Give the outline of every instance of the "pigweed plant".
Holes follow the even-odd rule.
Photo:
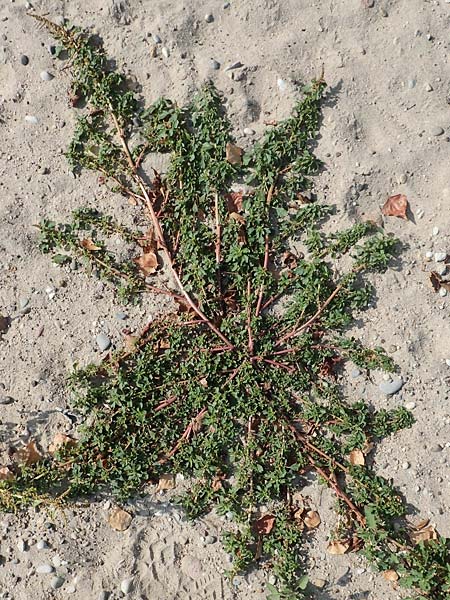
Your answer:
[[[233,514],[222,542],[234,558],[232,574],[244,571],[254,563],[274,573],[276,585],[268,585],[269,599],[299,599],[315,593],[308,579],[306,545],[321,517],[301,491],[313,474],[336,495],[338,525],[330,534],[330,553],[359,550],[396,586],[410,587],[420,598],[450,599],[450,543],[424,524],[414,529],[405,519],[405,503],[391,483],[374,472],[367,457],[377,441],[413,424],[411,415],[403,408],[375,411],[363,401],[351,402],[343,396],[336,377],[343,361],[351,361],[361,369],[395,370],[383,348],[367,348],[345,333],[355,314],[370,303],[372,289],[365,282],[367,274],[386,270],[397,242],[370,223],[359,223],[344,231],[326,235],[322,226],[332,208],[311,200],[307,191],[320,165],[310,148],[318,129],[325,84],[322,77],[305,89],[290,118],[269,127],[261,140],[245,153],[234,143],[221,99],[212,84],[205,85],[184,109],[164,98],[147,107],[129,90],[124,76],[111,69],[101,44],[79,28],[57,25],[37,16],[67,52],[73,78],[70,95],[73,106],[83,102],[66,156],[74,170],[89,169],[99,172],[100,182],[126,198],[149,223],[142,231],[132,231],[95,209],[77,209],[70,224],[57,224],[45,219],[40,226],[40,247],[61,265],[76,257],[116,286],[122,299],[145,301],[143,294],[163,294],[173,299],[173,311],[149,323],[140,335],[98,364],[78,370],[70,377],[78,410],[87,416],[76,444],[66,444],[46,459],[22,468],[10,465],[15,476],[1,482],[0,497],[7,509],[38,496],[72,497],[110,490],[120,502],[146,484],[179,472],[190,479],[190,491],[178,499],[191,519],[215,507],[220,514]],[[142,162],[152,152],[170,153],[171,162],[166,175],[143,173]],[[118,235],[135,251],[134,259],[118,259],[107,241]]]

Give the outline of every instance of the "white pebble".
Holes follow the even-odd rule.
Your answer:
[[[256,133],[255,132],[253,129],[249,128],[244,128],[244,130],[243,131],[246,136],[252,136]]]
[[[169,58],[170,54],[170,50],[166,47],[164,46],[161,51],[162,54],[165,59]]]
[[[447,294],[447,290],[445,288],[441,287],[439,290],[439,294],[441,297],[445,297]]]
[[[403,462],[402,465],[402,469],[405,470],[409,469],[410,465],[408,462]]]
[[[410,402],[405,403],[405,408],[409,409],[407,410],[412,410],[416,407],[416,403],[413,401],[408,401]]]
[[[432,231],[432,235],[435,236],[437,236],[439,233],[439,229],[438,227],[434,227]]]
[[[38,118],[32,115],[26,115],[25,117],[25,121],[32,124],[37,124],[38,122]]]
[[[51,81],[54,77],[52,74],[46,71],[42,71],[40,74],[40,78],[44,81]]]
[[[448,367],[449,366],[450,368],[450,359],[446,359],[445,361]]]
[[[287,87],[287,85],[286,81],[281,78],[278,78],[277,81],[277,85],[280,91],[282,92],[286,91]]]
[[[426,257],[426,258],[430,259],[433,258],[434,253],[431,251],[427,251],[425,255]]]
[[[435,262],[441,262],[445,261],[447,254],[446,252],[437,252],[434,254],[434,258]]]
[[[130,578],[122,580],[120,587],[122,593],[127,595],[131,592],[133,585],[133,578]]]
[[[425,91],[429,92],[433,91],[433,87],[428,83],[425,86]]]

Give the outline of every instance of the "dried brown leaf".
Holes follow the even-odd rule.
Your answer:
[[[410,532],[410,537],[412,542],[416,544],[420,542],[424,542],[425,543],[429,541],[438,539],[438,534],[433,525],[429,525],[428,527],[418,530]]]
[[[226,159],[230,164],[235,165],[240,165],[242,161],[242,156],[243,152],[242,148],[241,148],[236,145],[231,143],[226,143]]]
[[[384,571],[382,574],[384,578],[385,579],[390,582],[394,582],[398,581],[399,577],[398,573],[394,570],[386,570],[388,571]]]
[[[6,481],[10,481],[14,479],[14,473],[7,466],[4,466],[0,467],[0,480]]]
[[[156,254],[150,246],[144,246],[143,249],[143,254],[139,257],[133,259],[145,276],[155,273],[158,267],[158,260]]]
[[[385,203],[382,209],[382,214],[386,216],[395,216],[407,220],[407,216],[408,202],[406,196],[402,194],[398,194],[389,197]]]
[[[234,192],[226,194],[225,196],[227,203],[227,208],[230,213],[234,212],[238,213],[242,211],[243,207],[243,192],[242,191],[238,192]]]
[[[357,465],[364,466],[365,464],[365,460],[363,452],[359,449],[353,449],[349,454],[349,461],[351,465]]]
[[[275,521],[275,516],[270,514],[266,514],[254,522],[254,527],[256,532],[260,535],[264,535],[268,534],[272,531]]]
[[[430,281],[434,290],[438,292],[440,288],[443,288],[450,292],[450,282],[443,280],[441,276],[436,272],[432,271],[431,273],[430,271]]]
[[[49,445],[48,450],[49,454],[53,454],[57,451],[64,446],[72,446],[76,445],[76,440],[69,436],[63,433],[58,432],[54,437],[53,440]]]
[[[12,457],[15,462],[28,466],[36,463],[42,460],[42,454],[37,450],[36,444],[34,440],[30,440],[24,447],[20,449],[13,453]]]
[[[319,526],[321,522],[321,519],[319,514],[315,511],[308,511],[303,519],[305,524],[308,529],[313,529]]]
[[[80,245],[85,249],[89,251],[96,251],[101,250],[101,247],[97,246],[91,239],[83,239],[80,241]]]
[[[131,514],[124,510],[118,507],[114,507],[110,512],[108,518],[108,522],[111,527],[117,531],[124,531],[129,528],[133,518]]]
[[[157,491],[174,489],[175,487],[175,479],[173,474],[162,474],[158,482]]]
[[[350,542],[346,540],[340,541],[336,540],[334,541],[330,541],[327,548],[328,552],[333,555],[341,555],[346,553],[350,547]]]
[[[230,213],[230,218],[242,224],[245,224],[245,218],[241,215],[235,212],[231,212],[233,213]]]

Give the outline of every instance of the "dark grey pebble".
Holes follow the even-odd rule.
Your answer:
[[[214,70],[219,70],[221,65],[220,64],[219,62],[213,59],[212,59],[210,63],[211,68]]]
[[[0,396],[0,405],[8,405],[14,402],[14,400],[12,397],[8,396]]]
[[[207,23],[211,23],[215,20],[214,19],[213,15],[209,13],[205,15],[205,20]]]
[[[96,336],[96,342],[99,348],[102,352],[107,350],[111,345],[111,341],[109,337],[104,333],[102,332]]]
[[[437,444],[435,445],[434,445],[430,448],[431,452],[436,453],[438,453],[442,451],[442,446],[438,444]]]
[[[110,592],[106,591],[101,591],[98,596],[98,599],[96,600],[108,600],[110,597]]]
[[[161,44],[162,42],[162,41],[159,35],[153,33],[152,38],[155,44]]]
[[[20,60],[21,64],[25,66],[29,64],[29,58],[25,55],[21,55]]]
[[[51,588],[55,590],[61,587],[64,583],[65,582],[64,578],[59,576],[54,576],[56,577],[53,577],[50,584]]]

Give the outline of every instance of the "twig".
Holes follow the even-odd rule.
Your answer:
[[[252,361],[253,361],[253,357],[254,345],[252,333],[251,328],[251,284],[249,279],[247,285],[247,321],[248,343],[248,350]]]
[[[159,461],[160,464],[163,464],[169,460],[179,449],[184,441],[188,441],[193,431],[194,433],[200,426],[203,418],[207,411],[205,406],[191,421],[174,447],[162,458]]]
[[[223,310],[223,294],[221,273],[220,269],[221,257],[221,230],[219,208],[219,203],[218,194],[216,191],[214,195],[215,211],[216,240],[215,247],[216,269],[216,275],[217,281],[218,291]]]

